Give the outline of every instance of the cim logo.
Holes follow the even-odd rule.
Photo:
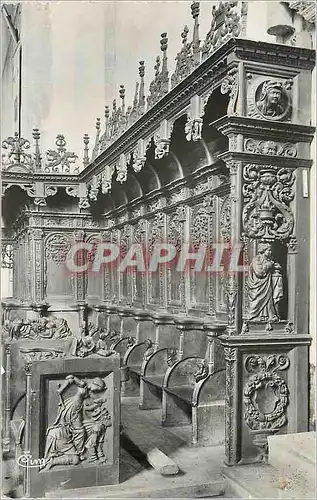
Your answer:
[[[19,466],[23,468],[42,468],[46,465],[46,460],[43,458],[39,458],[35,459],[29,454],[22,454],[17,460],[18,467]]]

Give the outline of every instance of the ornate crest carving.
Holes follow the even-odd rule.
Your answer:
[[[67,255],[71,247],[71,243],[70,242],[69,237],[63,234],[55,234],[48,237],[46,241],[45,247],[46,257],[48,260],[51,259],[55,262],[59,264],[64,263]]]
[[[295,172],[289,169],[272,166],[262,166],[251,164],[244,166],[243,176],[244,180],[243,191],[244,200],[243,219],[244,230],[247,236],[253,238],[259,238],[271,240],[275,238],[282,240],[286,239],[291,235],[294,224],[294,217],[289,205],[294,198],[294,194],[292,187],[295,181]]]
[[[202,60],[206,59],[207,57],[230,38],[239,36],[241,30],[240,19],[237,9],[238,1],[236,0],[232,0],[224,3],[221,1],[218,7],[214,5],[212,9],[212,16],[211,27],[202,46]]]
[[[289,391],[286,383],[282,377],[275,372],[288,369],[290,362],[288,357],[283,354],[277,355],[273,354],[266,357],[257,355],[249,356],[245,359],[245,368],[248,373],[254,373],[247,382],[244,388],[245,422],[255,436],[254,443],[260,450],[259,461],[266,461],[268,448],[267,441],[267,435],[276,432],[287,423],[286,409],[289,401]]]
[[[1,165],[2,163],[2,170],[12,170],[19,166],[28,171],[34,171],[34,161],[31,154],[24,151],[30,148],[30,142],[26,139],[19,137],[19,133],[15,133],[13,137],[9,137],[2,141],[2,148],[9,151],[8,153],[3,155]]]
[[[56,140],[56,150],[48,150],[46,153],[47,162],[44,168],[44,172],[57,173],[78,173],[78,167],[73,167],[78,157],[75,153],[67,151],[66,146],[67,144],[64,135],[58,133]]]

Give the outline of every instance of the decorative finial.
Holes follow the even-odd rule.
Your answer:
[[[120,98],[121,98],[122,103],[121,107],[123,116],[125,113],[125,89],[124,85],[120,85],[119,94]]]
[[[158,55],[156,59],[156,64],[154,66],[155,73],[155,77],[158,77],[159,76],[160,68],[160,58]]]
[[[200,3],[196,1],[197,2],[194,1],[191,6],[191,13],[194,20],[193,39],[192,45],[193,57],[193,62],[194,68],[198,66],[200,63],[200,55],[201,51],[200,47],[199,30],[199,23],[198,19],[200,12]]]
[[[139,111],[140,115],[144,114],[145,110],[145,97],[144,84],[145,66],[144,61],[140,61],[139,64],[140,87],[139,94]]]
[[[89,157],[88,153],[89,149],[88,147],[89,143],[89,138],[88,134],[84,134],[83,138],[84,148],[83,162],[84,168],[89,164]],[[100,129],[100,120],[101,119],[97,119],[96,127],[98,131],[97,124],[98,123],[99,125],[99,131]],[[99,120],[99,122],[97,121]]]
[[[39,143],[40,137],[40,133],[39,129],[35,128],[34,127],[32,135],[35,141],[35,151],[34,156],[35,170],[37,171],[41,171],[41,162],[42,156],[41,158]]]
[[[100,118],[98,118],[97,117],[95,127],[96,127],[96,131],[95,144],[92,153],[92,160],[99,154],[100,142]]]

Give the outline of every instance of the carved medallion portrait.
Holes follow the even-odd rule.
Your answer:
[[[286,81],[264,80],[260,85],[258,80],[252,84],[249,90],[248,107],[248,116],[250,117],[275,121],[289,120],[291,113],[291,101],[290,90],[293,82],[288,80]]]

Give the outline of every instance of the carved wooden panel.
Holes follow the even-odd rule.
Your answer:
[[[184,241],[185,223],[187,214],[185,206],[178,206],[173,212],[168,214],[167,219],[167,242],[173,245],[176,249],[176,261],[167,267],[167,302],[168,306],[172,306],[180,307],[184,305],[185,299],[184,281],[185,277],[182,271],[177,270],[177,261]]]
[[[28,366],[27,381],[26,420],[27,421],[25,443],[29,448],[32,458],[42,459],[41,468],[28,468],[24,479],[25,493],[31,496],[42,496],[47,491],[57,488],[67,489],[117,483],[119,479],[119,436],[120,414],[120,389],[119,356],[113,356],[109,358],[70,359],[49,361],[38,361]]]
[[[158,266],[157,270],[148,273],[148,299],[150,304],[163,304],[164,299],[165,279],[165,270],[163,266]],[[149,220],[148,225],[148,257],[150,261],[152,259],[154,250],[155,244],[164,241],[165,225],[165,214],[161,212],[158,212],[153,219]]]
[[[116,304],[119,299],[119,270],[118,265],[114,264],[110,266],[111,278],[111,291],[110,295],[111,299],[110,300]],[[120,241],[120,233],[118,229],[115,229],[111,231],[111,239],[112,243],[119,245]]]
[[[132,284],[131,282],[132,291],[131,289],[132,299],[132,303],[140,304],[140,305],[145,303],[145,279],[146,281],[145,273],[138,269],[134,268],[130,272]],[[143,252],[144,250],[146,224],[146,220],[139,220],[137,224],[132,227],[132,243],[135,245],[140,245]]]
[[[101,242],[101,236],[97,234],[89,236],[85,242],[90,243],[93,245],[92,249],[88,253],[87,257],[90,263],[87,274],[88,283],[87,284],[87,297],[95,297],[101,299],[102,289],[102,277],[103,269],[102,265],[98,270],[94,271],[92,267],[98,244]]]
[[[204,244],[207,248],[211,240],[211,219],[209,207],[207,207],[205,201],[201,201],[190,208],[190,239],[192,251],[196,253]],[[190,308],[207,311],[209,303],[209,277],[206,272],[206,260],[204,260],[204,264],[201,270],[195,270],[195,262],[193,261],[189,263],[189,270]]]
[[[126,270],[119,271],[119,290],[120,302],[126,304],[130,304],[130,286],[131,278],[129,269],[124,269]],[[120,261],[122,262],[125,258],[130,248],[131,237],[130,232],[131,234],[130,226],[128,225],[122,228],[120,232]]]
[[[71,247],[71,235],[68,233],[53,233],[48,236],[45,241],[45,269],[44,292],[47,297],[52,296],[73,296],[73,290],[72,285],[73,277],[67,269],[65,263],[67,254]]]

